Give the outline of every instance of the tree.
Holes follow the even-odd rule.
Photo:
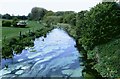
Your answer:
[[[20,16],[19,15],[15,17],[19,18],[17,19],[23,20],[27,20],[28,18],[28,17],[24,15]]]
[[[110,40],[116,36],[119,35],[120,31],[120,26],[119,28],[120,22],[119,23],[120,17],[120,7],[117,7],[119,6],[115,3],[108,3],[110,2],[106,3],[108,2],[100,4],[97,5],[88,12],[87,12],[80,25],[82,24],[83,25],[82,28],[80,27],[82,29],[79,29],[81,33],[81,38],[80,40],[83,45],[88,47],[91,48],[92,48],[97,45],[108,42]]]
[[[42,20],[47,11],[46,9],[37,7],[33,7],[35,8],[32,8],[31,13],[29,15],[32,20]]]
[[[2,14],[0,14],[0,19],[2,19]]]
[[[54,12],[52,11],[47,11],[45,15],[46,16],[53,16],[54,14]]]
[[[17,27],[18,19],[17,17],[14,17],[12,23],[13,26],[16,27]]]
[[[56,13],[55,11],[55,16],[63,16],[65,12],[63,11],[57,11]]]
[[[78,37],[79,39],[81,35],[81,31],[82,29],[85,25],[84,21],[85,23],[85,19],[84,19],[86,14],[88,11],[86,9],[85,11],[81,11],[77,13],[76,18],[76,27],[80,29],[78,30],[76,30],[76,33]]]
[[[63,17],[63,23],[68,23],[75,26],[76,25],[76,13],[74,13],[70,11],[70,12],[66,12]],[[70,12],[71,12],[71,13]],[[67,13],[68,13],[68,14]]]
[[[4,14],[2,17],[2,19],[12,19],[11,15],[7,13],[8,14]]]

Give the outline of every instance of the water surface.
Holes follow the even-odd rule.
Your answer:
[[[80,67],[81,60],[78,58],[81,56],[77,49],[74,47],[76,43],[75,43],[74,39],[69,36],[65,31],[58,29],[54,29],[48,34],[46,38],[42,37],[35,39],[34,43],[34,47],[28,48],[27,47],[23,50],[21,54],[14,54],[14,57],[11,59],[6,59],[8,60],[2,59],[1,64],[2,62],[2,69],[0,71],[0,77],[64,77],[68,76],[73,77],[81,77],[82,75],[82,71],[83,67],[81,65]],[[8,65],[8,68],[5,68],[5,65]]]

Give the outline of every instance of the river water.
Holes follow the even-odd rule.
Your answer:
[[[81,59],[78,58],[81,56],[77,49],[75,47],[76,44],[74,39],[69,36],[65,31],[58,29],[54,29],[49,33],[48,33],[46,38],[42,37],[38,38],[36,38],[34,42],[34,46],[30,48],[27,48],[27,47],[23,50],[21,54],[14,54],[13,58],[11,59],[2,59],[1,62],[2,65],[0,66],[2,67],[0,71],[0,77],[64,77],[62,78],[70,76],[71,77],[81,77],[82,75],[83,66],[80,66],[80,63],[82,63]],[[7,69],[5,66],[5,65],[9,67]]]

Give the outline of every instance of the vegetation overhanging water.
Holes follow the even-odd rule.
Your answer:
[[[67,76],[74,77],[81,77],[82,75],[83,66],[80,66],[80,61],[82,64],[82,60],[79,59],[80,55],[81,56],[77,49],[75,47],[76,44],[74,39],[69,36],[65,31],[58,29],[53,29],[47,36],[46,38],[42,37],[38,38],[36,38],[34,42],[34,46],[33,47],[24,49],[21,54],[14,54],[13,58],[11,59],[2,59],[2,65],[3,67],[2,70],[0,70],[1,75],[0,76],[7,77],[69,77]],[[8,66],[8,68],[4,67],[4,66]],[[1,73],[4,72],[3,74]]]

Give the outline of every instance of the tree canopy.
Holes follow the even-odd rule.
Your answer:
[[[29,13],[29,18],[33,20],[39,20],[43,19],[44,16],[47,11],[46,9],[37,7],[33,7],[35,8],[32,8],[30,15]]]

